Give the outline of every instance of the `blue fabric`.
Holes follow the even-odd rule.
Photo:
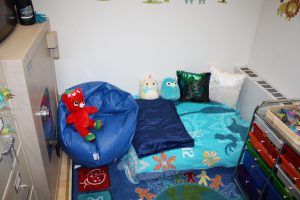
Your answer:
[[[165,151],[165,152],[141,158],[138,158],[134,148],[130,147],[128,154],[123,158],[127,160],[130,171],[127,175],[130,175],[129,180],[146,180],[174,174],[183,171],[194,169],[207,169],[213,167],[231,167],[235,166],[240,155],[249,126],[250,123],[240,118],[239,111],[222,104],[212,102],[206,103],[199,103],[185,102],[183,103],[178,103],[176,106],[177,111],[186,129],[194,140],[195,144],[193,148],[181,148]]]
[[[194,139],[189,135],[181,121],[176,111],[173,101],[169,100],[161,99],[150,100],[136,99],[139,109],[137,124],[136,133],[133,139],[132,143],[139,158],[162,152],[162,151],[179,148],[190,147],[194,147]]]
[[[121,158],[128,150],[135,132],[138,109],[134,98],[128,93],[106,82],[88,82],[75,86],[69,89],[82,88],[85,98],[87,106],[96,106],[100,111],[89,116],[93,119],[102,119],[104,125],[102,129],[97,131],[93,129],[92,131],[96,134],[96,140],[93,142],[86,142],[82,136],[78,133],[76,131],[73,125],[68,125],[66,122],[66,118],[69,113],[64,103],[60,100],[58,111],[58,118],[59,138],[63,149],[76,163],[88,167],[95,167],[108,164]]]

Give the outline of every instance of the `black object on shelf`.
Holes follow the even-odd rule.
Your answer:
[[[31,25],[36,23],[35,14],[32,2],[31,0],[16,0],[17,15],[18,15],[19,20],[20,24],[25,25]]]

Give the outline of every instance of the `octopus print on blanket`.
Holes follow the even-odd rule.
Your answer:
[[[231,167],[235,166],[239,157],[250,123],[240,118],[239,110],[226,106],[226,105],[213,102],[205,103],[198,103],[184,102],[176,104],[176,109],[186,129],[194,140],[196,146],[189,148],[182,148],[170,150],[139,159],[133,147],[131,147],[126,157],[130,172],[126,174],[130,174],[132,180],[146,180],[175,174],[181,171],[186,171],[194,169],[206,169],[214,167]]]

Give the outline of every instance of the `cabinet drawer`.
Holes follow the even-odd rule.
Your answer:
[[[22,150],[21,148],[18,156],[19,162],[16,162],[15,166],[12,172],[8,185],[5,195],[3,199],[6,200],[27,200],[30,196],[31,191],[33,187],[30,177],[29,173],[28,168],[23,166],[23,162],[26,166],[26,163],[24,155]],[[20,185],[17,188],[16,185]]]
[[[249,134],[250,136],[250,141],[251,143],[258,153],[271,169],[275,162],[275,159],[271,157],[268,153],[268,152],[264,147],[259,141],[254,134],[250,132]]]
[[[279,152],[275,145],[273,145],[273,144],[266,135],[255,122],[253,125],[253,133],[257,138],[260,142],[266,149],[271,156],[271,157],[276,159],[278,155]]]
[[[259,167],[246,150],[244,153],[244,158],[243,163],[245,168],[253,180],[257,187],[258,188],[262,190],[265,182],[266,180],[266,178],[262,171],[259,168]]]
[[[238,165],[237,178],[237,179],[246,196],[249,198],[247,199],[258,199],[259,195],[259,193],[252,179],[248,173],[242,165],[240,165],[239,167]]]
[[[280,157],[281,159],[280,164],[281,162],[281,167],[286,174],[290,177],[292,181],[296,183],[297,187],[300,188],[300,174],[294,167],[287,159],[285,155],[281,155]]]
[[[259,128],[260,128],[263,133],[264,131],[264,133],[277,148],[277,149],[281,149],[283,145],[283,141],[274,133],[273,132],[263,121],[258,115],[256,115],[255,122]]]
[[[2,199],[2,195],[4,194],[5,188],[8,182],[9,177],[13,168],[13,160],[8,154],[7,156],[3,156],[1,161],[0,162],[0,199]]]
[[[278,172],[277,170],[277,175],[278,177],[290,192],[291,195],[297,199],[300,199],[300,192],[297,188],[293,183],[287,176],[280,167],[276,165]]]

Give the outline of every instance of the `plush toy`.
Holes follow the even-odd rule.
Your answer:
[[[142,100],[143,99],[151,100],[159,98],[158,86],[157,81],[151,78],[151,74],[149,77],[145,79],[140,82],[139,91],[139,96]]]
[[[67,90],[62,96],[62,100],[66,105],[67,109],[71,112],[70,113],[66,119],[67,123],[70,124],[74,124],[75,128],[79,133],[85,140],[90,142],[95,140],[96,136],[87,129],[90,128],[95,128],[96,130],[102,128],[103,124],[101,120],[94,120],[90,119],[89,114],[92,114],[98,112],[98,111],[97,107],[89,106],[85,106],[85,102],[83,92],[81,88],[77,88],[73,90]]]
[[[161,87],[161,97],[168,100],[172,100],[175,101],[179,99],[180,97],[180,90],[176,80],[172,78],[168,77],[163,80]]]

